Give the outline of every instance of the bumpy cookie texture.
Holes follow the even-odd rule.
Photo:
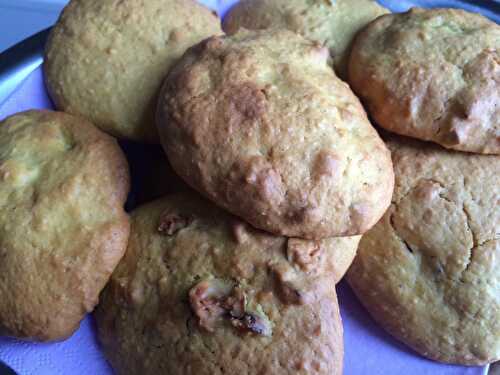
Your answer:
[[[295,238],[290,238],[287,240],[286,253],[287,260],[297,268],[305,272],[313,271],[321,262],[328,262],[320,267],[325,267],[332,276],[335,283],[338,283],[343,277],[354,260],[361,237],[362,236],[353,236],[351,237],[337,237],[314,241]]]
[[[218,375],[223,374],[341,374],[343,351],[342,329],[334,287],[328,249],[324,247],[303,264],[311,264],[310,269],[304,269],[287,255],[290,240],[255,230],[195,195],[179,194],[150,203],[133,212],[131,237],[126,254],[102,295],[102,302],[96,311],[99,335],[105,354],[118,374]]]
[[[372,23],[358,35],[354,44],[349,67],[349,80],[354,90],[362,97],[370,113],[379,125],[393,132],[438,143],[445,147],[457,150],[488,154],[500,154],[500,27],[482,16],[455,9],[439,9],[431,10],[413,9],[407,13],[383,16]]]
[[[123,209],[129,188],[128,165],[116,141],[82,119],[61,113],[45,111],[32,111],[13,116],[0,123],[0,334],[41,341],[63,339],[72,334],[85,314],[93,310],[98,301],[98,296],[125,251],[129,233],[129,220]]]
[[[393,186],[393,173],[389,152],[370,123],[360,103],[345,83],[338,79],[327,64],[328,52],[323,48],[287,30],[267,30],[263,31],[243,31],[231,37],[212,37],[190,49],[170,72],[160,96],[157,121],[163,144],[173,168],[194,188],[218,204],[256,227],[276,234],[311,239],[362,234],[377,222],[389,204]]]
[[[373,20],[389,11],[372,0],[243,0],[234,7],[224,19],[223,28],[226,33],[233,34],[240,28],[252,30],[265,29],[276,27],[285,28],[300,34],[309,39],[317,41],[328,47],[332,56],[336,72],[344,79],[347,75],[347,63],[351,44],[357,32]]]
[[[500,158],[496,156],[470,155],[448,151],[435,145],[401,138],[394,138],[388,143],[392,151],[396,177],[396,187],[391,207],[378,224],[363,236],[357,256],[348,273],[348,281],[360,299],[377,321],[393,335],[426,357],[443,362],[471,365],[491,362],[500,359]]]
[[[46,48],[45,65],[47,88],[58,109],[86,117],[103,130],[115,136],[152,143],[159,143],[154,121],[154,113],[158,91],[164,78],[173,62],[181,56],[187,48],[209,36],[222,33],[219,18],[209,10],[193,0],[72,0],[64,10],[52,32]]]

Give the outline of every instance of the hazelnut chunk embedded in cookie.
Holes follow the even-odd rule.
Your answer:
[[[320,244],[316,241],[310,241],[292,238],[287,240],[287,258],[290,263],[298,265],[301,269],[305,271],[309,271],[313,269],[318,262],[321,255],[321,248]]]
[[[225,281],[215,280],[205,280],[199,283],[190,290],[189,295],[189,299],[192,310],[198,318],[199,326],[210,332],[214,331],[217,321],[227,312],[223,304],[224,301],[231,292],[233,286]]]
[[[279,292],[280,290],[280,297],[283,303],[291,305],[300,305],[305,303],[303,296],[300,290],[294,287],[290,282],[286,282],[282,281],[279,285],[280,287]]]
[[[193,219],[192,217],[185,215],[167,212],[166,212],[161,215],[158,230],[162,234],[170,236],[187,227],[192,223]]]
[[[296,277],[295,273],[292,267],[288,265],[278,264],[270,265],[270,271],[274,274],[278,296],[282,302],[287,305],[301,305],[305,303],[307,298],[306,294],[297,287],[294,282]]]
[[[238,221],[233,222],[231,227],[233,236],[236,243],[241,244],[245,242],[248,238],[248,235],[246,225],[244,222],[238,220]]]
[[[231,322],[234,327],[243,332],[253,333],[264,336],[272,336],[272,330],[271,325],[269,321],[265,316],[252,313],[246,313],[239,317],[232,317]]]
[[[203,281],[199,283],[190,290],[189,295],[190,304],[193,311],[198,318],[199,326],[210,332],[214,332],[218,322],[226,319],[230,321],[231,325],[241,332],[250,333],[266,336],[271,336],[272,332],[271,323],[262,311],[250,311],[247,307],[246,295],[239,287],[231,285],[231,283],[221,280],[214,279]]]

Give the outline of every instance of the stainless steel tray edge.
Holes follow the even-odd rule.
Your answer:
[[[43,50],[51,28],[42,31],[17,44],[0,54],[0,106],[5,102],[16,89],[36,68],[42,64],[43,60]]]

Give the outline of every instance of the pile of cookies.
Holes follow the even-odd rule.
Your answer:
[[[72,0],[63,12],[48,41],[44,66],[47,89],[59,112],[33,111],[17,114],[0,123],[0,315],[0,334],[40,341],[65,339],[75,331],[84,315],[95,309],[100,343],[117,374],[341,374],[343,357],[342,325],[334,286],[346,272],[348,281],[371,315],[390,333],[428,358],[458,364],[485,364],[500,359],[500,26],[478,15],[452,9],[416,10],[394,15],[371,0],[243,0],[232,9],[222,24],[217,15],[193,0]],[[377,125],[398,135],[375,130],[361,102]],[[128,207],[133,208],[129,216],[123,207],[131,188]]]

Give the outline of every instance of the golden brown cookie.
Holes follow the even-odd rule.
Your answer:
[[[132,173],[133,187],[128,203],[132,208],[172,194],[179,193],[195,193],[182,179],[175,174],[160,146],[156,146],[140,144],[128,144],[125,148]],[[314,259],[324,251],[329,255],[321,260],[328,262],[327,267],[336,284],[342,279],[354,259],[361,236],[329,238],[316,241],[304,240],[295,238],[289,240],[287,250],[287,258],[301,268],[306,270],[316,266]]]
[[[348,281],[361,301],[377,321],[394,336],[428,358],[444,362],[469,365],[483,364],[500,359],[500,156],[473,155],[448,151],[436,145],[395,137],[388,144],[392,151],[396,178],[396,185],[391,207],[378,224],[363,236],[356,259],[348,272]]]
[[[273,236],[254,229],[193,194],[184,193],[159,200],[136,209],[132,214],[131,236],[126,254],[102,295],[102,300],[96,312],[100,340],[106,355],[117,374],[158,374],[181,375],[245,374],[341,374],[343,353],[342,330],[328,248],[321,246],[311,253],[307,247],[316,243]]]
[[[274,27],[285,28],[300,34],[309,39],[317,41],[326,46],[330,51],[337,74],[344,79],[347,75],[347,62],[351,44],[357,32],[373,20],[389,11],[381,6],[374,0],[243,0],[233,7],[224,19],[223,28],[226,33],[233,34],[240,28],[245,28],[251,30],[266,29]]]
[[[381,127],[400,134],[438,143],[445,147],[457,150],[488,154],[500,154],[500,26],[480,15],[456,9],[413,9],[406,13],[383,16],[372,23],[358,35],[354,44],[349,67],[349,80],[355,92],[359,94],[367,106],[370,114]]]
[[[322,248],[328,249],[330,255],[329,259],[331,271],[333,275],[335,283],[340,282],[351,265],[356,255],[360,240],[361,240],[362,236],[353,236],[351,237],[337,237],[325,239],[318,242],[324,247]],[[317,251],[319,246],[317,245],[313,248]],[[287,253],[291,253],[289,249]]]
[[[287,238],[286,253],[287,260],[300,270],[308,272],[313,270],[319,267],[329,273],[333,278],[335,285],[341,280],[354,260],[361,237],[362,236],[354,236],[350,237],[334,237],[321,240],[306,240],[295,238]]]
[[[389,152],[368,119],[360,103],[346,83],[338,79],[327,64],[328,50],[290,31],[284,30],[242,31],[230,37],[212,37],[190,49],[171,71],[164,85],[159,103],[157,120],[162,142],[173,168],[186,182],[216,203],[256,227],[276,234],[309,239],[356,235],[364,232],[377,222],[388,206],[393,188],[393,173]]]
[[[159,88],[171,65],[192,45],[212,35],[221,34],[220,20],[213,12],[192,0],[72,0],[64,10],[52,32],[47,45],[44,65],[48,90],[58,109],[86,117],[103,130],[115,136],[145,142],[159,143],[154,121],[154,112]]]
[[[10,117],[0,123],[0,334],[43,341],[63,339],[72,334],[86,313],[92,311],[98,300],[99,294],[125,251],[129,233],[129,220],[123,209],[129,188],[128,165],[116,141],[84,120],[63,113],[44,111],[29,111]]]

